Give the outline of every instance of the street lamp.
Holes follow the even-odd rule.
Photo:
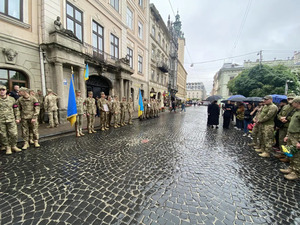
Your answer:
[[[291,80],[286,80],[285,85],[285,95],[287,95],[288,91],[288,83],[293,83],[293,81]]]

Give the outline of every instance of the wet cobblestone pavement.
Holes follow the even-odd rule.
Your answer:
[[[233,129],[227,130],[206,128],[206,107],[187,108],[187,113],[163,113],[160,118],[143,121],[134,121],[134,125],[77,138],[70,136],[43,141],[40,149],[30,149],[25,152],[8,156],[1,154],[0,167],[1,171],[0,184],[0,210],[1,224],[122,224],[217,224],[300,224],[300,192],[299,181],[286,181],[278,169],[286,166],[274,158],[262,159],[247,144],[250,138],[242,137],[242,133]],[[148,139],[148,143],[142,143],[143,139]]]

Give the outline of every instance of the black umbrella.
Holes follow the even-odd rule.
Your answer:
[[[247,98],[242,95],[235,95],[230,97],[226,100],[229,100],[235,102],[242,102]]]
[[[261,102],[263,99],[264,98],[258,97],[248,97],[243,101],[248,102]]]
[[[211,101],[209,102],[215,101],[223,98],[221,97],[223,96],[217,95],[211,95],[213,96],[209,96],[206,100],[207,101]]]

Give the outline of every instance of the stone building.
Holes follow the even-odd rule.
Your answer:
[[[141,0],[137,1],[131,0],[124,1],[114,0],[94,1],[56,0],[38,1],[38,5],[30,0],[15,0],[16,4],[9,4],[9,1],[4,1],[4,8],[0,8],[0,23],[2,30],[0,37],[1,42],[0,46],[2,54],[0,56],[0,82],[12,90],[13,85],[17,84],[35,89],[42,89],[46,95],[46,88],[50,88],[60,96],[59,105],[60,120],[65,122],[69,87],[71,74],[73,68],[75,88],[81,90],[84,97],[89,89],[98,97],[103,90],[107,95],[115,95],[133,97],[137,109],[137,95],[140,87],[144,95],[148,98],[148,55],[149,36],[148,34],[149,0]],[[84,70],[87,63],[89,67],[89,80],[84,81]]]
[[[187,83],[186,88],[187,95],[186,96],[187,100],[191,100],[196,99],[201,101],[206,99],[206,90],[204,84],[201,82],[189,82],[191,83]]]
[[[150,4],[150,34],[149,57],[149,83],[150,97],[162,100],[161,101],[161,106],[163,106],[163,103],[167,101],[168,86],[169,78],[169,65],[170,35],[168,29],[159,13],[154,4]]]

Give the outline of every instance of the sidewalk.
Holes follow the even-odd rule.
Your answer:
[[[52,128],[48,128],[49,124],[47,123],[43,124],[39,124],[39,131],[40,139],[56,136],[64,134],[73,133],[75,137],[75,125],[71,126],[69,122],[67,120],[66,123],[62,124],[61,123],[58,127]],[[87,134],[87,121],[86,117],[84,117],[83,122],[83,130],[84,134]],[[22,142],[23,141],[22,137],[21,128],[19,124],[18,127],[18,142]],[[95,128],[97,131],[100,127],[100,117],[96,117],[95,120]],[[138,119],[138,112],[134,112],[133,115],[133,120]],[[128,121],[127,116],[125,121]]]

